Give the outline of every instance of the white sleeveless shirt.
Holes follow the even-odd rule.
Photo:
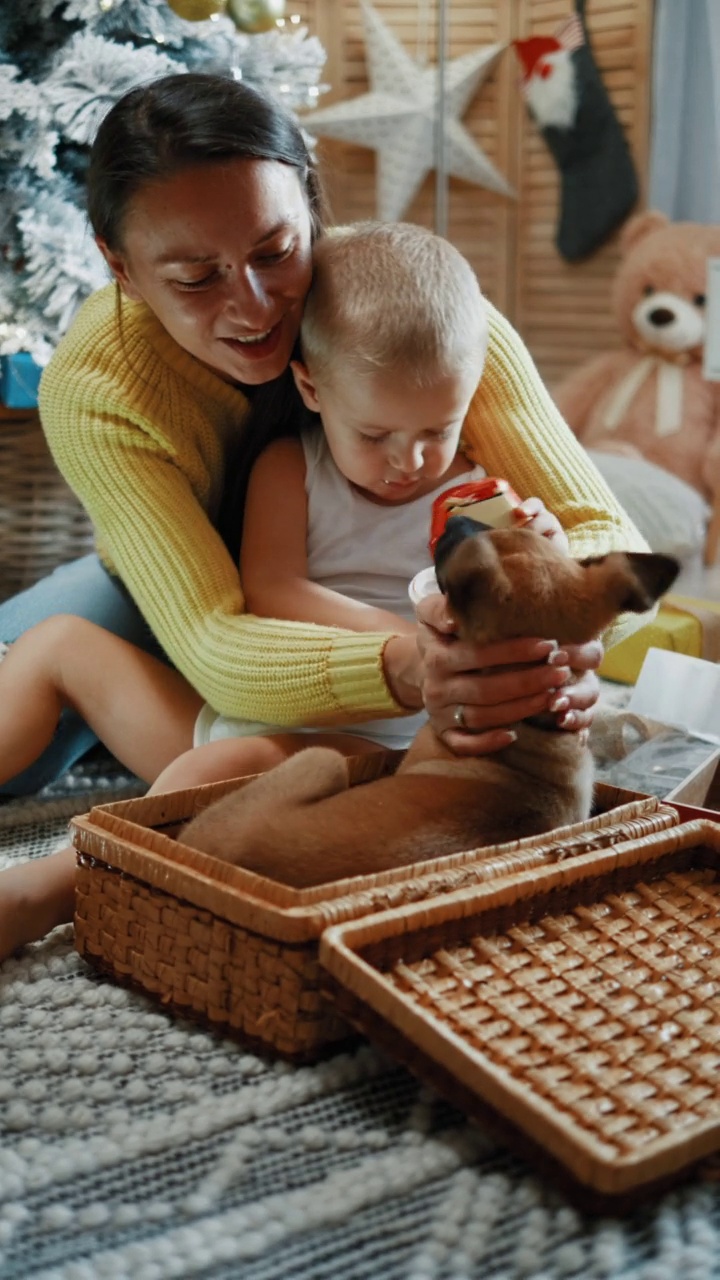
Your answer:
[[[407,588],[414,575],[432,562],[429,546],[432,505],[437,496],[451,486],[483,478],[487,473],[480,467],[439,484],[432,492],[403,504],[378,505],[358,492],[337,469],[322,429],[312,428],[300,434],[306,465],[305,487],[308,500],[308,524],[307,549],[309,579],[356,601],[387,610],[411,621],[415,615]]]
[[[437,496],[449,487],[485,478],[486,471],[478,465],[468,472],[438,484],[434,491],[403,504],[377,505],[359,493],[339,471],[333,459],[323,430],[312,428],[300,434],[306,463],[305,487],[308,499],[308,578],[353,600],[389,611],[412,622],[416,613],[408,594],[409,583],[418,572],[432,563],[429,545],[432,505]],[[332,729],[370,738],[389,748],[405,749],[427,718],[425,711],[406,716],[362,722]]]

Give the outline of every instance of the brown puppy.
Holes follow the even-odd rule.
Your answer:
[[[179,836],[185,844],[293,886],[305,887],[349,876],[366,874],[454,852],[531,835],[587,818],[592,803],[593,763],[584,735],[556,731],[553,716],[516,724],[517,741],[494,755],[462,759],[454,755],[427,725],[420,731],[395,775],[349,789],[346,758],[326,748],[307,748],[244,788],[207,807]],[[601,633],[620,612],[645,612],[670,587],[679,566],[662,555],[617,552],[581,563],[564,555],[548,540],[528,530],[486,531],[465,517],[454,517],[436,546],[436,571],[463,638],[482,644],[528,635],[553,636],[562,645],[584,643]]]

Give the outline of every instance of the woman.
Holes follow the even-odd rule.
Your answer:
[[[507,745],[506,725],[551,706],[563,728],[580,729],[591,721],[600,644],[571,652],[572,666],[586,674],[572,690],[557,696],[545,638],[476,652],[454,641],[441,599],[422,605],[422,636],[355,633],[245,615],[237,569],[216,530],[226,463],[239,441],[247,467],[263,445],[262,396],[288,368],[311,275],[311,248],[325,218],[317,175],[296,123],[274,104],[229,77],[189,74],[172,76],[126,94],[105,118],[93,147],[88,176],[89,220],[115,282],[86,301],[43,376],[40,398],[42,422],[55,460],[95,523],[99,554],[64,568],[0,609],[0,641],[11,642],[32,624],[56,612],[78,613],[151,650],[158,647],[219,714],[294,726],[392,714],[426,705],[434,725],[455,751],[479,753]],[[513,329],[494,311],[486,371],[465,425],[464,446],[490,474],[505,475],[521,494],[536,494],[562,522],[576,556],[644,545],[560,419]],[[69,716],[40,763],[2,788],[12,795],[34,790],[64,770],[93,742],[89,732]],[[253,400],[260,425],[249,438],[244,430]]]

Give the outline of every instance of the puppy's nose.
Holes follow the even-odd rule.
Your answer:
[[[442,574],[445,566],[450,555],[461,542],[482,532],[489,532],[492,527],[465,516],[457,515],[449,518],[442,534],[435,545],[434,560],[440,586],[443,591]]]

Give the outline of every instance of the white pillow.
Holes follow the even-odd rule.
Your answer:
[[[608,453],[597,450],[587,450],[588,454],[613,493],[649,544],[651,550],[671,555],[680,560],[689,559],[704,546],[707,522],[710,514],[710,507],[698,491],[668,471],[643,458]]]

